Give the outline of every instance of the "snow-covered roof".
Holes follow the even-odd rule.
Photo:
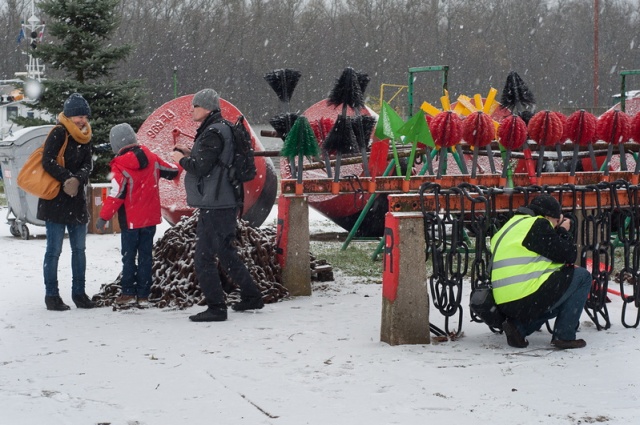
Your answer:
[[[625,93],[625,97],[628,99],[638,97],[640,97],[640,90],[630,90]],[[615,99],[619,99],[621,98],[621,94],[619,93],[614,95],[611,97]]]

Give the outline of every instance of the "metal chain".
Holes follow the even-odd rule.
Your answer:
[[[429,261],[429,254],[431,254],[432,268],[432,276],[429,278],[430,286],[434,285],[433,280],[440,281],[445,273],[443,254],[446,247],[446,233],[444,223],[439,214],[440,208],[439,199],[440,185],[433,183],[425,183],[420,188],[420,203],[422,212],[426,254],[425,261]],[[427,211],[425,207],[424,198],[425,191],[426,192],[435,194],[435,198],[436,206],[433,211]],[[438,336],[446,336],[448,332],[443,331],[433,325],[430,320],[430,330]]]
[[[611,228],[610,223],[611,212],[602,209],[602,189],[610,186],[607,182],[596,185],[586,186],[582,192],[582,209],[583,221],[581,231],[583,243],[581,258],[581,267],[587,267],[587,262],[591,259],[591,270],[593,282],[585,307],[585,311],[599,330],[607,329],[611,326],[607,306],[607,291],[609,274],[611,269],[612,247],[610,243]],[[595,209],[586,210],[586,194],[590,191],[595,192],[597,205]],[[605,321],[601,325],[601,319]]]
[[[465,196],[472,201],[470,215],[470,221],[469,228],[475,238],[475,257],[471,266],[471,297],[475,290],[482,288],[486,288],[490,286],[490,271],[487,269],[490,263],[491,253],[488,247],[487,239],[490,223],[489,217],[491,213],[491,201],[490,192],[481,189],[475,186],[470,186]],[[476,212],[476,204],[483,203],[485,213],[483,214]],[[470,310],[472,320],[476,322],[481,322],[483,321]],[[471,196],[472,192],[478,195],[475,197]],[[488,196],[484,195],[486,191]],[[492,331],[499,331],[492,329]]]
[[[618,219],[616,223],[618,239],[623,248],[623,255],[624,265],[617,276],[620,287],[620,296],[623,303],[622,307],[621,318],[623,326],[627,328],[637,327],[640,323],[640,298],[638,297],[640,288],[640,240],[638,228],[638,209],[640,205],[638,201],[638,186],[631,186],[627,181],[619,180],[613,183],[617,186],[624,187],[627,191],[629,202],[629,206],[621,206],[617,196],[617,191],[612,191],[614,198],[616,210],[619,212]],[[636,311],[636,316],[634,324],[627,322],[627,308],[631,303],[635,303]],[[632,295],[625,294],[625,282],[631,283],[632,287]]]
[[[466,273],[466,263],[468,259],[468,253],[461,236],[461,227],[458,219],[459,215],[451,214],[450,201],[452,195],[456,195],[454,190],[441,190],[440,194],[444,199],[444,212],[438,216],[437,233],[433,239],[438,241],[438,245],[431,245],[435,248],[432,252],[435,269],[440,273],[432,275],[429,281],[433,305],[445,317],[445,324],[444,328],[447,335],[459,335],[462,327],[462,310],[460,306],[462,291],[462,279]],[[451,319],[457,314],[458,318],[458,326],[454,332],[451,328]],[[450,239],[447,238],[446,228],[450,229]],[[465,253],[464,258],[461,253]]]

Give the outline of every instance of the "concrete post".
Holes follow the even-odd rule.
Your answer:
[[[385,218],[385,237],[384,259],[381,340],[391,345],[410,344],[430,344],[429,315],[429,300],[425,259],[425,245],[422,216],[415,213],[398,213],[388,212]]]
[[[282,270],[282,282],[292,296],[311,296],[310,246],[308,201],[305,196],[286,196],[280,195],[278,202],[277,243],[277,258]]]

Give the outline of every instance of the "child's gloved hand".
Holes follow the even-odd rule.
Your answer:
[[[100,231],[104,231],[106,227],[107,221],[101,218],[98,218],[97,222],[96,220],[96,229]]]

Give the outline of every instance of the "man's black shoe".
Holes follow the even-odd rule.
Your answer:
[[[47,310],[56,311],[63,311],[70,310],[70,307],[64,303],[60,296],[45,296],[45,302]]]
[[[96,304],[84,293],[82,294],[78,295],[74,295],[73,294],[72,299],[75,304],[77,308],[86,309],[91,309],[96,307]]]
[[[571,349],[582,348],[586,346],[586,342],[582,339],[577,339],[575,340],[554,340],[550,343],[553,345],[557,348],[560,349]]]
[[[509,318],[502,324],[502,328],[507,338],[508,345],[512,347],[519,348],[526,348],[529,344],[527,340],[522,336],[513,322]]]
[[[235,311],[243,311],[255,309],[261,309],[264,307],[264,303],[261,297],[254,297],[250,298],[243,299],[231,307]]]
[[[225,321],[227,318],[227,312],[226,308],[208,308],[208,309],[195,315],[189,316],[189,319],[194,322],[214,322]]]

